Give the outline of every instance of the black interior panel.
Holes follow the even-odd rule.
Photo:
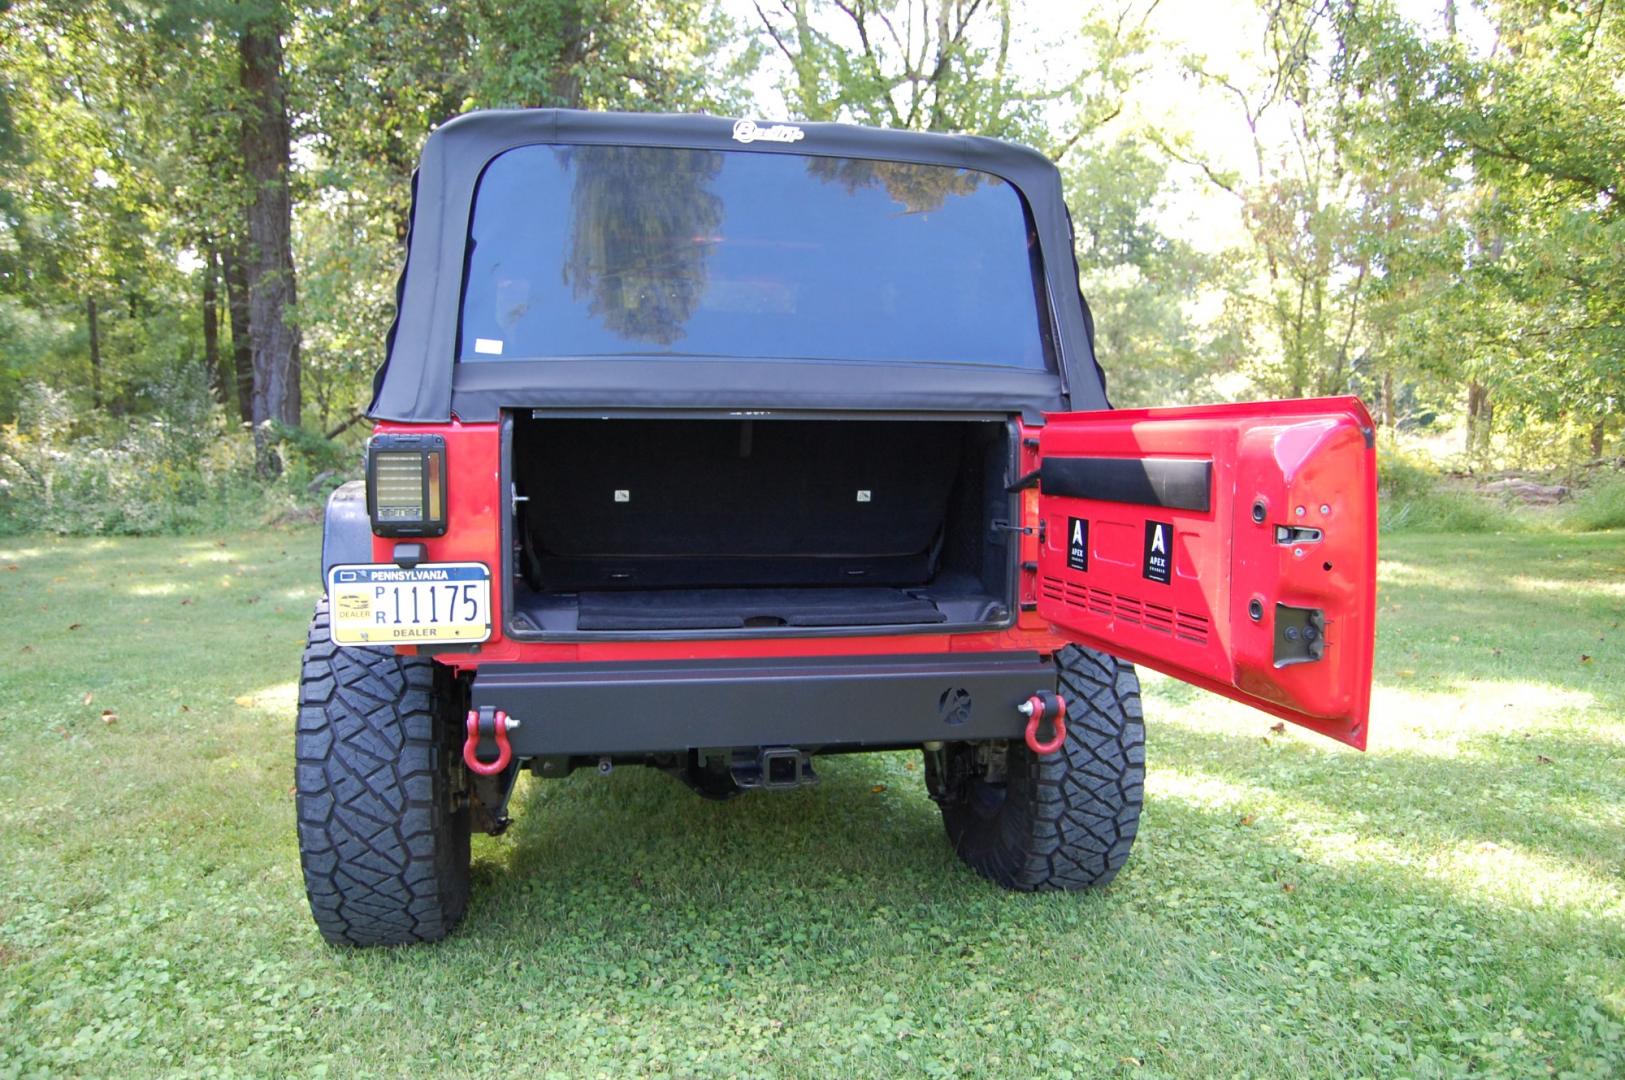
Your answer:
[[[541,587],[559,589],[800,584],[920,583],[929,576],[931,550],[941,530],[962,452],[963,426],[952,422],[885,423],[800,421],[647,420],[643,421],[555,420],[531,423],[520,431],[526,452],[516,459],[516,478],[530,501],[526,514],[532,575]]]
[[[968,612],[992,613],[1009,603],[1009,534],[991,528],[991,520],[1010,517],[1008,425],[997,421],[830,419],[604,419],[514,417],[511,470],[521,500],[515,521],[519,555],[515,615],[539,633],[782,627],[937,625]]]

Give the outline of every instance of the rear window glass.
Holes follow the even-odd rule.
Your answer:
[[[487,167],[478,186],[471,223],[458,353],[460,361],[647,355],[959,363],[1038,368],[1048,367],[1036,285],[1036,239],[1023,203],[1013,186],[989,174],[951,167],[784,154],[615,146],[528,146],[504,152]]]

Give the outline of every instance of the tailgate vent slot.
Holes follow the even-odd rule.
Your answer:
[[[1206,616],[1091,586],[1081,586],[1047,575],[1040,579],[1040,593],[1045,598],[1105,620],[1137,626],[1152,632],[1173,637],[1199,645],[1205,645],[1209,640],[1211,620]]]

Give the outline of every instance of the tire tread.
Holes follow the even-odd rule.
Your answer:
[[[1067,736],[1059,752],[1040,757],[1018,742],[1011,743],[1007,759],[1006,795],[1002,807],[989,818],[966,805],[950,803],[943,806],[945,825],[961,858],[981,875],[1005,887],[1022,891],[1073,890],[1104,885],[1113,879],[1127,859],[1136,836],[1144,789],[1144,729],[1138,678],[1131,664],[1101,652],[1071,645],[1056,655],[1058,693],[1067,701]]]
[[[395,654],[394,650],[341,648],[330,640],[327,604],[323,599],[313,615],[302,664],[296,739],[296,800],[301,863],[312,915],[324,938],[333,943],[359,946],[434,941],[452,932],[467,908],[469,873],[468,811],[449,809],[446,751],[441,742],[444,698],[432,660]]]

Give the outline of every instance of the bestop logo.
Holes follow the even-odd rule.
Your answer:
[[[747,144],[759,141],[789,143],[801,141],[805,136],[803,129],[793,125],[783,124],[760,126],[752,119],[741,119],[733,124],[732,137],[735,141]]]

